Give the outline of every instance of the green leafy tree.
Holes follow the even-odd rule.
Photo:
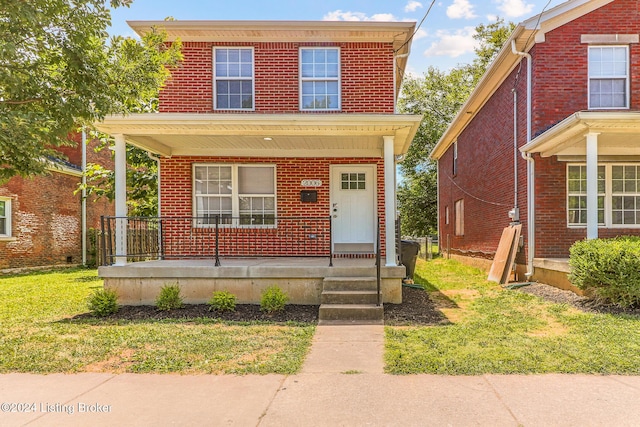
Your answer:
[[[158,89],[169,75],[168,69],[180,61],[180,43],[164,44],[165,34],[157,31],[151,31],[139,40],[121,37],[108,38],[106,30],[111,24],[111,7],[128,7],[132,0],[73,0],[40,0],[36,1],[4,0],[0,12],[0,182],[17,175],[26,176],[46,173],[49,160],[63,157],[55,147],[74,144],[67,137],[82,125],[89,125],[111,114],[125,114],[152,108],[157,96]]]
[[[128,215],[148,217],[158,215],[158,171],[157,162],[149,156],[148,152],[127,144],[126,150],[127,164],[126,178],[127,182],[127,201]],[[85,187],[88,195],[93,195],[98,198],[105,197],[112,202],[115,197],[115,178],[114,171],[96,163],[88,163],[85,171],[87,183]],[[100,135],[102,142],[95,150],[105,150],[112,143],[111,138],[105,135]],[[79,190],[84,186],[80,185]]]
[[[411,76],[405,78],[401,97],[398,104],[401,113],[423,115],[423,119],[406,157],[400,165],[403,178],[398,188],[398,198],[403,235],[422,236],[435,233],[437,229],[437,164],[428,157],[432,150],[467,99],[515,27],[514,23],[506,23],[501,19],[491,24],[477,26],[474,38],[480,43],[475,49],[476,56],[471,64],[461,64],[448,71],[443,71],[431,66],[421,77]]]

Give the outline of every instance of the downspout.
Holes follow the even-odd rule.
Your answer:
[[[86,182],[87,151],[86,142],[86,132],[83,126],[82,131],[82,138],[81,142],[82,162],[81,166],[82,172],[82,188],[81,197],[82,201],[81,210],[81,222],[82,244],[82,265],[87,266],[87,208],[86,197],[87,199]]]
[[[527,271],[525,275],[527,282],[533,276],[534,272],[533,262],[535,249],[535,167],[534,160],[530,153],[522,153],[523,158],[527,161],[527,223],[527,240],[528,244],[527,257]],[[529,53],[516,50],[515,40],[512,40],[511,47],[514,54],[527,58],[527,136],[526,143],[531,142],[532,116],[532,58]]]
[[[161,196],[160,198],[161,190],[161,186],[160,163],[160,158],[154,156],[151,152],[147,151],[147,155],[150,159],[155,161],[157,164],[157,215],[159,219],[161,216]]]

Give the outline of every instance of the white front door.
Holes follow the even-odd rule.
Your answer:
[[[333,233],[334,251],[355,253],[370,252],[374,251],[376,211],[375,195],[376,191],[375,165],[333,165],[331,179],[331,210]]]

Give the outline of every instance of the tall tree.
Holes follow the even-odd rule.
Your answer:
[[[443,71],[431,66],[421,77],[407,77],[403,85],[402,95],[398,103],[400,112],[423,115],[423,119],[405,159],[400,165],[403,178],[399,186],[398,199],[403,234],[421,236],[435,233],[437,229],[437,175],[436,164],[430,159],[429,155],[486,70],[502,47],[515,27],[514,23],[506,23],[501,18],[492,24],[477,26],[474,37],[478,42],[475,52],[476,56],[471,64],[461,64],[448,71]]]
[[[0,182],[17,175],[26,176],[45,173],[50,160],[63,156],[54,148],[72,144],[67,137],[81,125],[89,125],[111,114],[125,114],[139,110],[152,103],[159,87],[169,75],[168,67],[176,65],[180,59],[180,44],[165,45],[163,32],[151,32],[138,40],[120,37],[109,38],[106,30],[111,24],[111,11],[105,0],[40,0],[36,1],[4,0],[0,12]],[[109,0],[110,7],[128,7],[133,0]]]

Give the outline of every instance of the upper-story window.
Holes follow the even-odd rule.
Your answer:
[[[0,197],[0,237],[11,237],[11,198]]]
[[[214,48],[214,95],[215,109],[224,110],[254,110],[254,57],[252,48]]]
[[[339,48],[300,48],[300,110],[340,110],[340,52]]]
[[[629,108],[629,72],[628,59],[629,55],[627,46],[589,46],[589,108],[596,109]]]

